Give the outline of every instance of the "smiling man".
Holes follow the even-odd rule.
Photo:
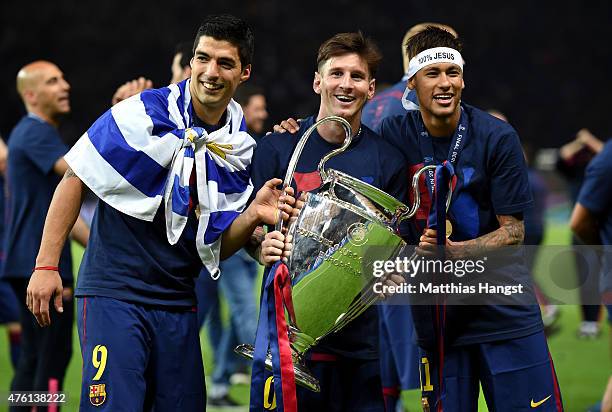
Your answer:
[[[55,311],[62,312],[62,285],[57,266],[68,229],[76,218],[86,184],[100,199],[93,220],[90,242],[82,261],[76,290],[79,335],[83,362],[80,410],[165,411],[200,411],[205,409],[205,385],[195,306],[194,282],[203,264],[214,279],[219,277],[219,260],[232,254],[244,244],[258,224],[276,222],[279,179],[266,182],[246,210],[246,203],[252,192],[248,170],[255,142],[246,132],[242,110],[232,99],[236,86],[250,77],[254,41],[252,31],[244,21],[229,15],[208,16],[195,37],[191,79],[159,89],[146,90],[117,104],[100,117],[79,140],[66,156],[69,168],[54,195],[46,221],[35,270],[28,286],[27,304],[41,326],[55,324],[56,318],[50,317],[49,302],[54,297]],[[280,201],[292,203],[286,196]]]
[[[54,191],[68,167],[64,157],[68,149],[62,141],[57,129],[63,117],[70,113],[69,85],[60,69],[53,63],[46,61],[36,61],[23,67],[17,74],[17,89],[24,103],[27,113],[14,128],[9,138],[9,148],[7,178],[8,194],[6,208],[5,254],[6,258],[3,268],[3,275],[10,283],[20,303],[23,347],[11,386],[12,391],[37,390],[46,391],[61,390],[64,376],[72,351],[73,308],[74,302],[72,297],[73,279],[71,256],[68,245],[59,251],[58,258],[64,292],[58,299],[63,300],[68,312],[61,317],[54,314],[55,325],[50,329],[42,330],[28,313],[26,302],[26,288],[36,258],[46,214]],[[76,238],[83,244],[87,243],[88,230],[81,220],[74,231],[80,235]]]
[[[361,122],[362,108],[375,91],[375,75],[381,57],[374,43],[359,33],[340,33],[325,41],[319,48],[317,59],[317,69],[314,74],[313,89],[320,97],[320,105],[317,114],[304,119],[297,133],[289,134],[275,133],[264,137],[259,141],[252,165],[252,179],[256,189],[272,176],[284,176],[293,150],[304,132],[318,120],[331,115],[340,116],[350,123],[353,133],[351,145],[341,154],[329,160],[327,166],[358,178],[383,190],[401,200],[406,196],[407,180],[402,158],[393,147],[381,140],[379,136]],[[309,354],[307,364],[321,384],[320,394],[298,387],[297,397],[300,411],[385,411],[378,358],[378,319],[376,307],[370,307],[357,319],[337,333],[323,339]],[[317,127],[306,144],[296,167],[294,186],[299,191],[314,191],[322,184],[317,166],[322,157],[340,146],[345,138],[345,131],[338,122],[327,122]],[[279,259],[284,245],[280,232],[270,232],[262,245],[264,262],[268,265]],[[266,256],[275,255],[269,261]]]
[[[380,134],[401,151],[412,173],[424,165],[447,163],[453,166],[455,183],[450,210],[446,217],[453,227],[448,238],[437,237],[437,231],[426,227],[432,202],[430,196],[424,195],[412,236],[421,254],[433,253],[437,245],[441,244],[450,259],[471,259],[502,251],[503,247],[522,244],[524,235],[523,213],[532,203],[524,158],[517,133],[510,125],[478,109],[461,102],[464,87],[462,45],[450,32],[434,27],[429,27],[408,40],[406,53],[412,56],[407,74],[409,88],[416,91],[420,108],[405,115],[384,119]],[[533,299],[505,305],[481,303],[477,306],[412,306],[418,342],[421,348],[421,372],[424,409],[435,411],[472,411],[476,409],[480,384],[490,410],[503,411],[526,410],[533,408],[549,411],[562,411],[561,396],[544,334],[539,307]],[[530,277],[520,250],[505,248],[505,262],[487,266],[486,279],[500,284],[519,283],[531,291]],[[423,175],[421,183],[424,194],[432,194],[433,188]]]

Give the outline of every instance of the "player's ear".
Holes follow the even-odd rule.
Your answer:
[[[30,89],[26,89],[23,93],[23,98],[24,102],[32,106],[36,105],[38,101],[38,94],[34,91]]]
[[[241,83],[244,82],[250,78],[251,70],[252,67],[251,64],[247,64],[249,65],[245,66],[241,73],[240,80]]]
[[[321,75],[317,72],[315,72],[314,75],[313,85],[313,89],[317,94],[321,94]]]
[[[373,98],[375,93],[376,87],[376,78],[375,80],[374,78],[369,81],[367,99],[369,100]]]
[[[407,85],[407,86],[410,90],[414,90],[416,86],[416,80],[415,82],[416,75],[414,76],[408,80]]]

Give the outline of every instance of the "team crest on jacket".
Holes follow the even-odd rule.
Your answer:
[[[100,406],[105,402],[106,398],[106,384],[93,384],[89,386],[89,396],[91,404],[95,406]]]

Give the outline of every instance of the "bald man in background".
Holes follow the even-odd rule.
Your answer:
[[[8,192],[4,243],[6,258],[2,275],[11,285],[20,303],[20,321],[22,328],[22,350],[11,385],[11,391],[43,391],[56,392],[61,390],[65,372],[72,354],[72,337],[74,312],[72,263],[69,244],[63,249],[59,267],[48,269],[60,272],[64,288],[63,293],[55,295],[56,308],[63,300],[63,313],[51,310],[52,325],[47,328],[40,328],[26,306],[26,291],[31,272],[41,262],[35,262],[40,243],[46,214],[55,189],[68,167],[63,157],[68,149],[63,143],[57,130],[63,117],[70,113],[69,86],[60,69],[53,63],[46,61],[37,61],[22,67],[17,76],[17,90],[28,112],[14,128],[9,136],[7,182]],[[79,219],[72,230],[72,237],[85,247],[90,232],[83,221]],[[11,406],[10,411],[29,411],[30,407]],[[47,407],[38,407],[38,411],[45,411]]]

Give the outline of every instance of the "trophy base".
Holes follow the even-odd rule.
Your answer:
[[[294,354],[294,364],[293,362],[296,383],[305,388],[315,392],[320,392],[320,386],[318,381],[312,374],[305,365],[296,362],[296,358]],[[234,352],[252,361],[254,353],[254,349],[252,345],[248,344],[241,344],[234,349]],[[270,352],[268,352],[265,361],[265,366],[267,370],[272,371],[272,360]]]

